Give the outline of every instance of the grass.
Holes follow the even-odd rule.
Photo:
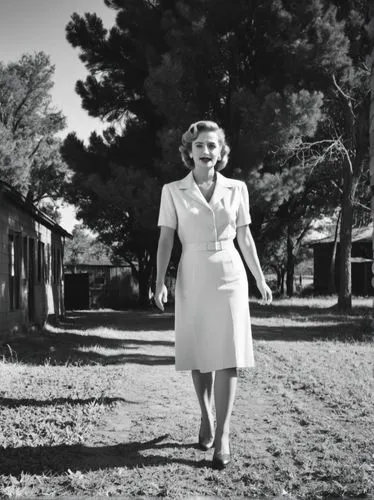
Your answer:
[[[256,366],[253,370],[241,370],[232,426],[233,464],[221,473],[210,468],[211,452],[203,453],[195,445],[198,429],[199,414],[189,373],[175,371],[173,364],[173,313],[100,311],[72,312],[62,325],[47,328],[43,336],[20,339],[3,346],[0,368],[0,497],[81,496],[193,497],[216,496],[224,498],[284,495],[289,498],[314,499],[354,497],[369,498],[374,494],[374,404],[374,343],[365,340],[360,328],[371,309],[371,300],[360,299],[351,314],[340,314],[333,306],[333,299],[277,300],[271,307],[260,307],[255,301],[251,305]]]

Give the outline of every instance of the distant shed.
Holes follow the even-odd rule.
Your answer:
[[[98,263],[94,264],[83,264],[85,263],[73,264],[68,263],[64,267],[65,295],[65,308],[68,310],[75,310],[105,308],[122,309],[136,304],[138,295],[138,286],[136,281],[132,276],[130,265],[123,266],[119,265]]]
[[[57,318],[64,313],[63,286],[63,278],[62,269],[65,238],[71,235],[8,184],[0,180],[0,341],[25,330],[32,325],[42,326],[51,314]]]
[[[374,289],[372,285],[373,243],[372,237],[373,233],[373,226],[361,228],[353,228],[352,233],[352,250],[351,254],[352,284],[352,294],[362,296],[370,296],[374,295]],[[333,235],[310,243],[314,251],[314,292],[322,294],[328,294],[328,288],[330,268],[333,251],[334,239]],[[336,290],[339,290],[340,276],[340,244],[338,241],[334,274]]]

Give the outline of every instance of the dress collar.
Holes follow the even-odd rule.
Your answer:
[[[217,171],[216,174],[216,184],[211,198],[208,203],[205,198],[201,192],[194,178],[191,170],[188,175],[179,181],[178,188],[182,190],[186,190],[188,195],[200,203],[211,208],[222,199],[227,192],[227,190],[235,186],[233,181],[225,177]]]

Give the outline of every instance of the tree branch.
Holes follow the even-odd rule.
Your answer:
[[[299,236],[296,240],[296,245],[294,246],[298,249],[301,244],[302,240],[306,234],[309,230],[314,219],[314,217],[310,217],[306,225]]]
[[[371,207],[365,205],[360,202],[355,200],[354,203],[355,206],[358,206],[365,210],[369,212],[371,212]],[[333,180],[330,179],[331,184],[338,190],[341,195],[343,192],[342,188]]]
[[[371,207],[369,207],[365,205],[358,201],[355,201],[354,204],[355,205],[360,207],[366,211],[371,212]]]
[[[41,144],[43,140],[43,138],[41,138],[34,149],[30,154],[28,158],[30,159],[31,158],[35,155]]]
[[[21,120],[22,120],[23,116],[21,113],[21,116],[17,119],[18,112],[19,113],[24,105],[27,101],[29,97],[32,93],[34,89],[32,88],[28,88],[28,90],[25,95],[24,97],[19,104],[14,112],[14,117],[16,118],[13,124],[12,129],[12,131],[13,135],[16,131]]]
[[[342,88],[338,84],[334,74],[333,75],[333,81],[335,86],[340,94],[348,101],[348,105],[354,117],[354,114],[352,108],[352,102],[356,102],[356,100],[344,92]]]

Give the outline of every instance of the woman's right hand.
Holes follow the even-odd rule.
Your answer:
[[[164,303],[167,303],[167,300],[168,294],[166,286],[163,284],[156,284],[156,286],[154,296],[155,303],[158,308],[162,311],[164,311]]]

